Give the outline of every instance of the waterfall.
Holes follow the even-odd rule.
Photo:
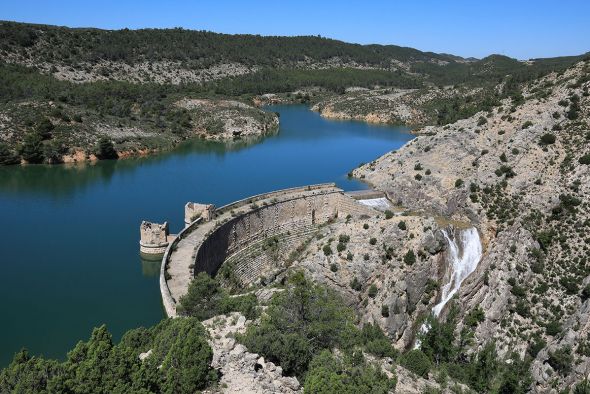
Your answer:
[[[482,255],[482,247],[478,231],[475,227],[459,231],[459,242],[451,238],[446,230],[441,230],[448,244],[449,258],[449,276],[448,281],[442,288],[441,301],[433,307],[432,314],[437,318],[444,307],[458,291],[462,283],[477,267]],[[419,329],[424,334],[428,332],[431,327],[425,321]],[[417,338],[413,349],[419,349],[422,343]]]
[[[452,239],[446,230],[442,230],[444,236],[448,243],[449,259],[449,276],[448,281],[442,288],[441,301],[433,307],[432,312],[437,318],[444,307],[448,302],[458,291],[462,283],[477,267],[482,255],[482,247],[478,231],[475,227],[467,229],[459,231],[458,240]]]

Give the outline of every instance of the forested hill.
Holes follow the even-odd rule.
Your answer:
[[[48,60],[70,62],[123,61],[131,64],[146,61],[170,60],[184,62],[193,67],[201,68],[221,63],[235,62],[250,66],[280,66],[301,62],[323,62],[337,57],[343,61],[369,65],[388,67],[391,60],[405,61],[453,61],[463,59],[392,45],[366,45],[352,44],[317,36],[282,37],[238,34],[233,35],[176,28],[172,29],[106,30],[87,28],[70,28],[9,22],[0,22],[0,36],[3,50],[18,53],[25,53],[28,48],[36,48],[38,56],[47,56]]]
[[[518,75],[520,79],[532,79],[551,71],[562,71],[583,57],[577,56],[534,60],[522,62],[504,56],[494,55],[480,60],[463,58],[453,55],[424,52],[411,48],[389,45],[358,45],[316,36],[285,37],[250,35],[232,35],[181,29],[104,30],[89,28],[71,28],[0,21],[0,59],[4,62],[33,66],[60,79],[82,82],[113,79],[134,82],[180,83],[203,82],[247,74],[268,72],[273,69],[296,69],[311,70],[341,68],[352,68],[363,74],[373,70],[384,70],[404,77],[392,85],[408,86],[406,79],[413,78],[425,83],[442,84],[496,82],[508,74]]]
[[[360,45],[314,36],[288,37],[267,37],[255,35],[233,35],[178,29],[105,30],[88,28],[71,28],[0,21],[0,164],[31,163],[58,163],[83,157],[112,157],[171,148],[184,139],[198,137],[227,139],[234,135],[265,134],[276,128],[277,118],[248,105],[258,105],[267,93],[273,93],[273,101],[316,103],[322,114],[351,119],[379,118],[382,123],[402,123],[410,125],[447,124],[491,108],[508,96],[520,101],[522,85],[553,71],[562,72],[585,56],[576,56],[522,61],[495,54],[479,60],[390,45]],[[230,133],[232,122],[239,118],[253,126]]]

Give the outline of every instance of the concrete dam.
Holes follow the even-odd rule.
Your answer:
[[[166,246],[162,259],[160,274],[160,289],[166,313],[170,318],[176,316],[176,307],[179,300],[188,290],[191,281],[200,271],[218,277],[225,286],[240,289],[268,278],[273,278],[285,271],[296,256],[299,248],[303,248],[320,227],[339,217],[360,217],[364,215],[378,215],[378,211],[365,204],[361,204],[358,200],[379,198],[381,193],[370,190],[351,193],[346,193],[332,183],[328,183],[281,190],[254,196],[217,208],[210,204],[187,203],[185,207],[185,228]],[[167,226],[148,226],[142,223],[142,252],[149,250],[149,239],[159,240],[155,252],[161,252],[161,241],[167,234],[157,235],[146,233],[146,228],[156,231],[167,231]]]

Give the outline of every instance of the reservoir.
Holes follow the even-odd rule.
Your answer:
[[[0,367],[5,367],[20,348],[25,347],[32,353],[60,359],[80,340],[87,340],[93,327],[106,324],[116,341],[127,329],[155,324],[164,317],[158,284],[159,262],[143,262],[139,256],[139,225],[142,219],[157,222],[169,221],[172,234],[183,227],[183,206],[189,201],[221,205],[252,195],[277,189],[324,182],[335,182],[346,191],[364,188],[362,183],[347,178],[347,173],[361,163],[370,161],[389,151],[399,148],[413,137],[407,127],[370,125],[364,123],[325,120],[304,106],[292,106],[270,106],[265,109],[280,113],[280,132],[255,143],[234,142],[230,144],[202,141],[187,142],[172,151],[148,157],[73,166],[53,165],[0,167],[0,296],[3,320],[0,326]]]

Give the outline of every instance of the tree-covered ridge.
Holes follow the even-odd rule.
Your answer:
[[[184,29],[180,28],[168,29],[111,30],[71,28],[10,22],[0,22],[0,33],[1,49],[5,51],[24,51],[28,48],[34,48],[38,57],[46,57],[47,61],[82,62],[94,62],[101,60],[133,62],[165,60],[188,62],[194,67],[207,67],[211,65],[226,62],[236,62],[248,65],[269,66],[278,66],[301,61],[314,61],[319,62],[334,58],[364,64],[388,66],[388,61],[395,59],[401,61],[429,61],[433,60],[452,61],[451,56],[422,52],[415,49],[391,45],[367,45],[351,44],[336,40],[315,36],[303,36],[289,37],[250,35],[242,34],[234,35]]]
[[[581,60],[582,56],[571,56],[546,59],[533,59],[526,63],[504,56],[492,55],[480,60],[466,60],[457,56],[420,51],[416,49],[391,45],[367,45],[353,44],[317,36],[282,37],[239,34],[233,35],[177,28],[173,29],[106,30],[87,28],[71,28],[10,22],[0,22],[0,53],[2,57],[19,63],[33,65],[40,63],[63,65],[79,68],[84,64],[97,64],[105,61],[132,65],[145,62],[160,62],[165,61],[178,63],[186,70],[202,70],[219,64],[239,64],[250,68],[250,72],[265,68],[300,68],[353,67],[366,66],[386,70],[397,70],[409,77],[418,75],[433,83],[443,84],[495,82],[509,74],[528,80],[553,71],[560,71]],[[107,66],[99,71],[108,77],[112,70]]]

